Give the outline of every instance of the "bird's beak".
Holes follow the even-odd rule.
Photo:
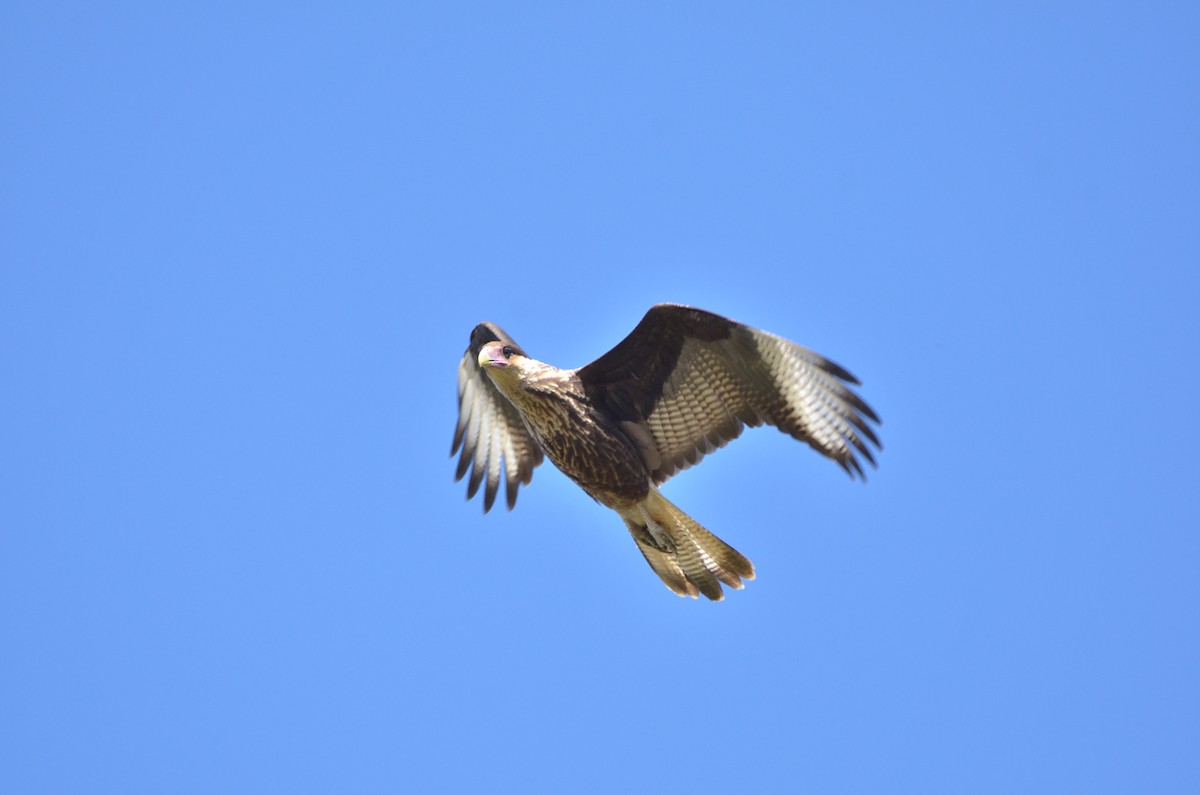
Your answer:
[[[481,348],[478,358],[478,363],[480,367],[507,366],[508,362],[504,359],[501,347],[489,344]]]

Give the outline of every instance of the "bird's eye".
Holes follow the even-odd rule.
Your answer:
[[[513,348],[509,346],[505,346],[501,349],[503,354],[506,359],[511,357],[514,353]]]

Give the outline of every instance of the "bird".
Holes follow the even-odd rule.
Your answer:
[[[508,510],[514,509],[519,488],[530,483],[535,469],[547,458],[588,495],[620,516],[652,570],[676,595],[723,600],[722,584],[738,590],[756,577],[752,562],[669,501],[659,490],[664,482],[742,434],[744,428],[770,424],[837,463],[853,479],[866,480],[862,462],[877,466],[872,449],[883,450],[873,425],[882,424],[876,412],[851,388],[861,382],[837,363],[789,340],[702,309],[664,302],[651,307],[632,332],[608,352],[583,367],[565,370],[533,359],[502,328],[488,321],[475,325],[457,370],[458,416],[450,455],[460,454],[455,480],[468,474],[467,499],[472,499],[483,485],[483,513],[493,508],[503,472]]]

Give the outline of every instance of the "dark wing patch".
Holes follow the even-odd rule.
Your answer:
[[[882,447],[869,422],[880,423],[876,414],[848,385],[859,382],[842,367],[795,343],[703,310],[662,303],[652,308],[629,336],[602,357],[577,371],[590,399],[622,423],[643,452],[643,457],[657,485],[740,435],[745,426],[773,425],[840,464],[852,477],[864,475],[859,456],[874,465],[871,446]],[[655,449],[648,449],[645,442],[648,435]]]
[[[523,350],[501,329],[493,323],[480,323],[472,332],[458,370],[458,396],[459,414],[450,455],[461,452],[455,479],[460,480],[470,471],[467,494],[468,499],[472,498],[484,481],[484,512],[489,511],[495,501],[502,469],[505,475],[507,505],[510,510],[515,506],[519,485],[530,483],[534,469],[543,461],[542,451],[530,435],[516,409],[496,388],[492,381],[478,365],[478,356],[483,345],[499,340],[524,355]]]

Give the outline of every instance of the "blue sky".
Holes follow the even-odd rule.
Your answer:
[[[0,783],[7,792],[463,791],[1194,792],[1200,785],[1200,502],[1196,488],[1200,178],[1197,13],[1190,3],[800,4],[10,4],[0,11],[0,363],[0,636]],[[473,324],[493,319],[542,361],[577,367],[609,349],[658,301],[696,304],[801,342],[848,366],[883,419],[881,464],[864,487],[783,434],[758,429],[665,486],[667,496],[756,562],[758,579],[720,605],[675,598],[648,569],[619,520],[545,465],[512,511],[485,515],[453,480],[454,370]]]

